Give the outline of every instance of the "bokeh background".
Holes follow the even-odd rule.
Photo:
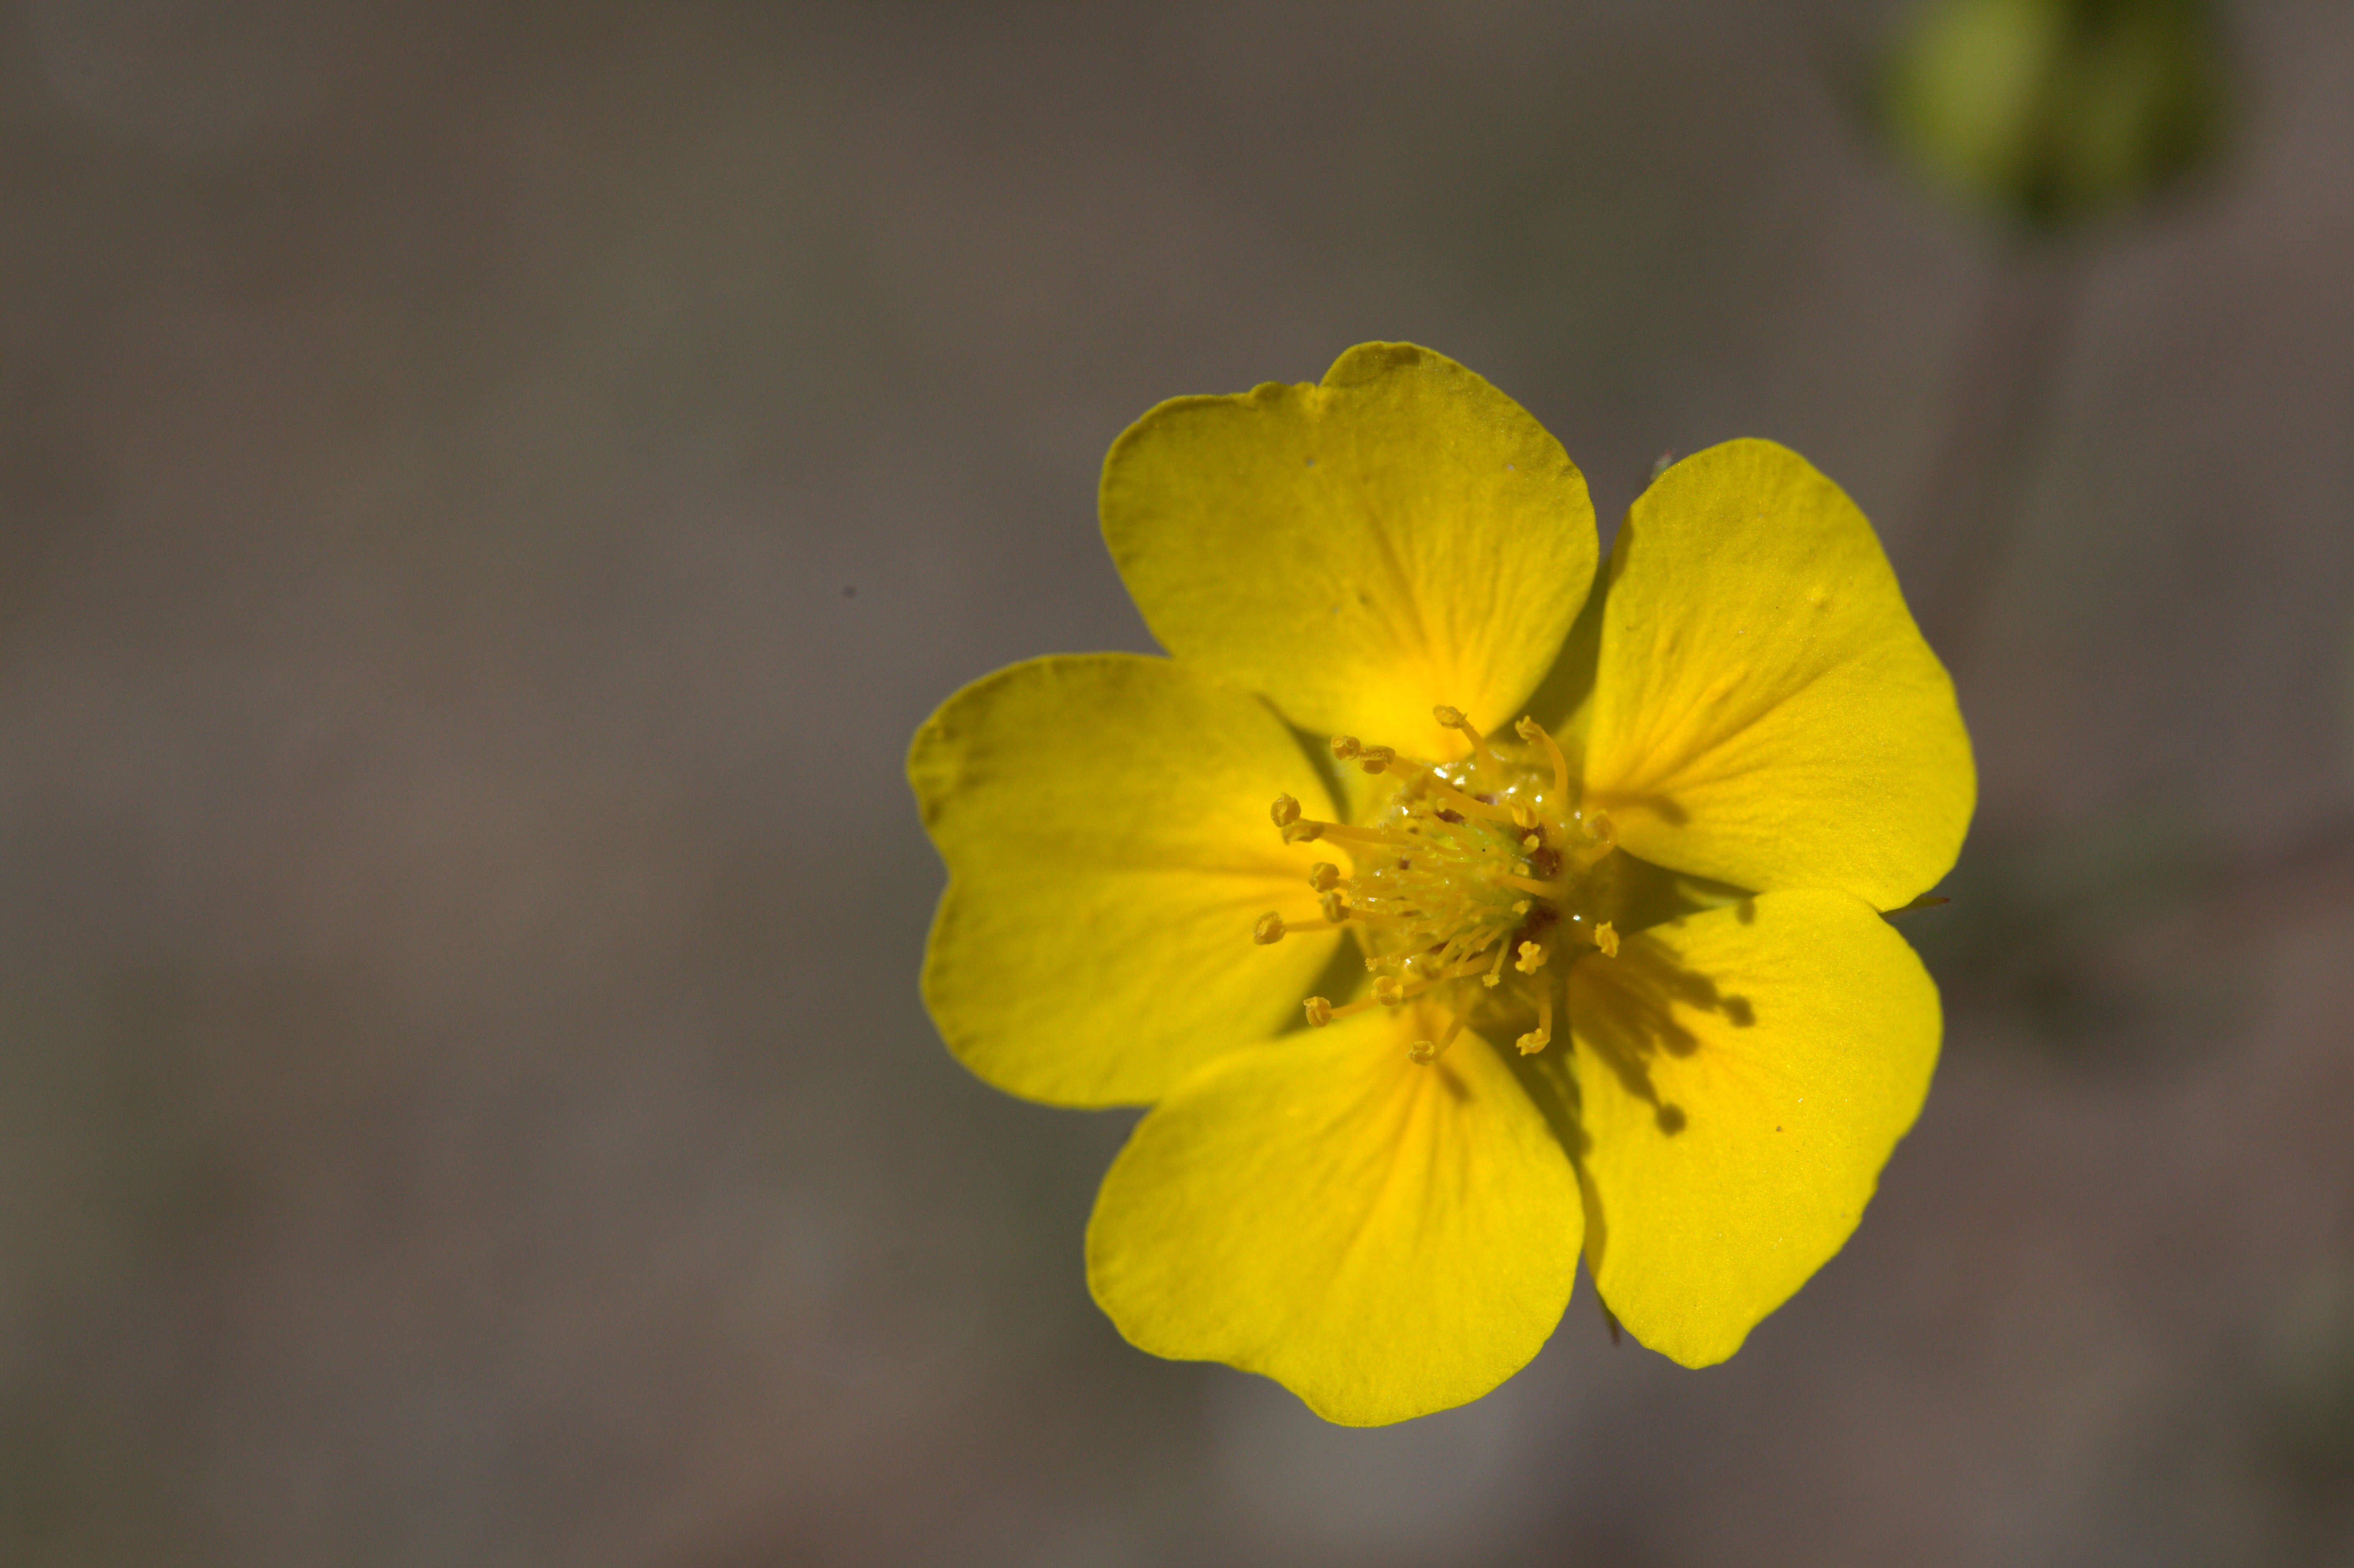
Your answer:
[[[1875,75],[1910,14],[1898,0],[529,5],[363,0],[23,0],[0,12],[0,1562],[49,1565],[1028,1563],[2192,1564],[2354,1563],[2354,11],[2337,0],[2242,0],[2224,10],[2230,130],[2190,176],[2056,236],[2024,237],[1912,174],[1877,130]],[[1150,647],[1097,541],[1093,485],[1111,438],[1161,397],[1314,377],[1351,343],[1420,340],[1482,371],[1559,433],[1615,520],[1664,452],[1764,434],[1804,450],[1864,504],[1960,681],[1985,790],[1953,906],[1907,918],[1946,990],[1950,1034],[1935,1090],[1854,1242],[1728,1366],[1693,1374],[1609,1338],[1586,1287],[1534,1366],[1482,1404],[1387,1431],[1328,1429],[1269,1383],[1129,1351],[1086,1298],[1079,1227],[1128,1118],[1024,1106],[971,1081],[937,1044],[914,983],[938,873],[899,770],[915,725],[965,680],[1041,652]]]

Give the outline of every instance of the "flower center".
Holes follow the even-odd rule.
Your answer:
[[[1619,938],[1610,921],[1598,918],[1594,870],[1616,847],[1608,818],[1581,810],[1564,756],[1553,737],[1531,718],[1519,721],[1517,745],[1483,736],[1457,709],[1440,705],[1434,716],[1469,742],[1469,755],[1446,764],[1425,762],[1344,736],[1332,738],[1332,755],[1373,775],[1395,776],[1398,786],[1363,823],[1346,824],[1303,818],[1298,801],[1280,796],[1270,813],[1287,842],[1328,841],[1347,853],[1354,871],[1318,862],[1310,876],[1327,920],[1352,927],[1373,978],[1368,996],[1341,1007],[1320,996],[1305,1000],[1308,1021],[1317,1026],[1373,1006],[1395,1007],[1428,996],[1447,1017],[1442,1033],[1414,1043],[1408,1054],[1418,1063],[1435,1062],[1479,1011],[1534,1017],[1535,1026],[1516,1038],[1522,1054],[1540,1052],[1551,1040],[1556,993],[1570,964],[1590,950],[1615,957]],[[1272,913],[1259,920],[1253,934],[1261,944],[1281,939],[1285,923]]]

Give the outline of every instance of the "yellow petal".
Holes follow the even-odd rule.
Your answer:
[[[1326,1419],[1352,1425],[1382,1425],[1457,1405],[1486,1393],[1533,1357],[1558,1321],[1573,1284],[1583,1223],[1574,1171],[1543,1116],[1487,1044],[1466,1033],[1431,1066],[1408,1061],[1408,1043],[1444,1020],[1376,1012],[1228,1056],[1185,1084],[1143,1119],[1107,1176],[1087,1232],[1088,1278],[1096,1299],[1133,1344],[1164,1357],[1220,1361],[1279,1380]]]
[[[1442,759],[1460,754],[1460,744],[1432,723],[1432,706],[1451,704],[1485,728],[1507,727],[1551,663],[1592,582],[1596,547],[1585,482],[1556,441],[1520,407],[1476,375],[1429,350],[1377,343],[1349,350],[1317,386],[1265,385],[1245,396],[1181,397],[1152,409],[1113,446],[1103,474],[1100,512],[1107,543],[1149,627],[1171,652],[1266,694],[1298,725]]]
[[[1288,793],[1313,817],[1330,817],[1329,793],[1294,735],[1261,700],[1203,673],[1153,658],[1109,654],[1043,658],[995,673],[950,697],[917,734],[907,767],[926,824],[950,873],[931,931],[924,974],[925,999],[948,1045],[978,1075],[1014,1094],[1075,1107],[1150,1101],[1213,1056],[1292,1022],[1341,938],[1320,918],[1307,874],[1316,859],[1345,860],[1326,844],[1283,845],[1269,804]],[[1254,922],[1273,910],[1296,928],[1271,946],[1253,942]]]
[[[1932,886],[1954,863],[1976,799],[1972,757],[1947,675],[1919,634],[1870,525],[1850,499],[1802,459],[1772,442],[1739,440],[1702,451],[1671,467],[1635,504],[1613,550],[1585,768],[1589,798],[1606,808],[1629,852],[1672,868],[1758,890],[1802,886],[1843,888],[1885,910]]]
[[[1921,1107],[1937,1054],[1941,1017],[1935,986],[1905,941],[1870,906],[1841,892],[1775,892],[1624,938],[1617,958],[1585,957],[1570,973],[1569,1000],[1587,1211],[1587,1263],[1605,1301],[1639,1341],[1691,1367],[1720,1361],[1844,1244],[1875,1188],[1878,1171]]]

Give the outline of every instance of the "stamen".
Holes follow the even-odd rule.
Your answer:
[[[1434,719],[1443,727],[1456,730],[1465,736],[1471,747],[1470,760],[1475,767],[1481,763],[1500,764],[1500,760],[1489,747],[1479,731],[1471,725],[1460,710],[1447,705],[1439,705],[1433,709]]]
[[[1417,1041],[1409,1046],[1408,1058],[1417,1065],[1431,1065],[1447,1050],[1465,1026],[1465,1014],[1455,1013],[1449,1026],[1436,1044],[1426,1041]]]
[[[1358,758],[1362,770],[1370,775],[1379,775],[1396,759],[1395,748],[1384,746],[1375,746],[1364,748]]]
[[[1614,958],[1617,956],[1620,947],[1620,938],[1612,922],[1605,920],[1594,930],[1593,938],[1596,945],[1605,957]]]
[[[1389,975],[1376,975],[1368,996],[1342,1006],[1331,1007],[1327,1019],[1337,1020],[1351,1016],[1375,1006],[1394,1008],[1420,996],[1439,986],[1471,978],[1479,972],[1477,965],[1468,965],[1459,969],[1406,984]],[[1369,969],[1379,960],[1368,959]]]
[[[1300,819],[1301,808],[1299,801],[1286,793],[1278,796],[1270,807],[1270,815],[1273,821],[1279,829],[1287,828]]]
[[[1341,735],[1331,737],[1330,744],[1332,756],[1339,760],[1346,761],[1356,758],[1363,749],[1360,741],[1355,736]]]
[[[1408,989],[1406,995],[1410,998],[1437,986],[1472,978],[1480,972],[1478,963],[1463,964],[1434,976]]]
[[[1549,953],[1542,943],[1532,940],[1525,940],[1519,944],[1515,968],[1523,974],[1533,974],[1546,963]]]
[[[1428,958],[1408,962],[1420,962],[1426,969],[1449,969],[1468,959],[1484,955],[1490,945],[1506,933],[1504,927],[1490,927],[1452,938],[1433,959]]]
[[[1502,968],[1511,950],[1510,943],[1498,943],[1494,959],[1488,971],[1480,976],[1483,986],[1492,990],[1500,983]],[[1523,909],[1526,904],[1524,900],[1522,905],[1514,907]]]
[[[1311,996],[1305,999],[1304,1006],[1308,1022],[1312,1027],[1324,1027],[1330,1023],[1334,1014],[1332,1005],[1330,1001],[1320,996]]]
[[[1523,1054],[1532,1054],[1543,1050],[1550,1043],[1553,1016],[1553,987],[1548,983],[1541,989],[1539,1000],[1539,1022],[1535,1030],[1519,1037],[1515,1044]]]
[[[1482,801],[1452,785],[1434,772],[1425,773],[1422,781],[1424,788],[1431,793],[1447,800],[1458,810],[1495,821],[1515,821],[1513,810]]]
[[[1385,830],[1354,827],[1344,824],[1303,818],[1285,828],[1286,842],[1303,842],[1328,836],[1343,842],[1359,842],[1394,847],[1412,847],[1413,841],[1403,834]]]
[[[1553,737],[1532,717],[1524,716],[1515,725],[1516,732],[1524,742],[1540,743],[1553,768],[1555,795],[1565,803],[1569,794],[1569,772],[1565,756]]]
[[[1280,940],[1286,933],[1285,923],[1278,913],[1268,912],[1258,918],[1253,928],[1253,940],[1259,945],[1269,945]]]
[[[1479,971],[1475,963],[1406,983],[1391,975],[1378,975],[1372,983],[1370,996],[1346,1007],[1334,1009],[1331,1016],[1338,1018],[1361,1010],[1369,1003],[1394,1008],[1425,994],[1437,987],[1470,978]]]
[[[1349,918],[1350,911],[1339,891],[1327,891],[1320,896],[1320,908],[1325,919],[1331,924],[1341,924]]]
[[[1578,822],[1586,844],[1566,846],[1568,859],[1575,869],[1581,871],[1589,869],[1609,855],[1617,848],[1615,825],[1606,814],[1596,812]]]
[[[1339,868],[1334,863],[1319,862],[1311,865],[1308,878],[1309,885],[1319,893],[1330,892],[1338,886],[1341,880]]]

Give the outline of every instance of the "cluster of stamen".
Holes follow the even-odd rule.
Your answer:
[[[1519,747],[1484,736],[1456,708],[1441,705],[1433,715],[1469,742],[1468,756],[1435,765],[1343,735],[1331,741],[1334,758],[1398,780],[1397,789],[1368,822],[1351,824],[1309,819],[1288,795],[1275,800],[1270,816],[1287,842],[1328,842],[1346,852],[1354,870],[1319,861],[1308,876],[1327,922],[1348,925],[1357,936],[1373,978],[1367,996],[1340,1006],[1319,995],[1306,999],[1307,1021],[1317,1027],[1360,1012],[1429,998],[1447,1022],[1432,1038],[1415,1041],[1408,1054],[1418,1064],[1437,1061],[1483,1004],[1510,1005],[1536,1023],[1515,1042],[1524,1054],[1543,1050],[1552,1038],[1556,996],[1571,962],[1589,952],[1616,955],[1619,938],[1608,920],[1596,918],[1592,872],[1616,845],[1607,817],[1582,810],[1564,755],[1553,738],[1531,718],[1519,721]],[[1271,913],[1259,919],[1253,935],[1262,944],[1281,939],[1285,922]]]

